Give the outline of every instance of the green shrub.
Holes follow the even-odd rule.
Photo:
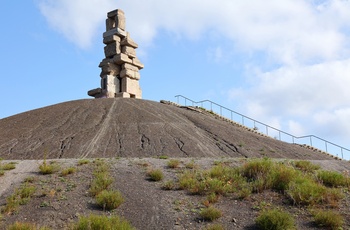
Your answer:
[[[209,230],[224,230],[225,228],[220,224],[215,224],[211,225],[204,229]]]
[[[26,198],[31,198],[35,192],[36,191],[36,187],[34,186],[29,185],[26,183],[18,192],[19,195],[21,199]]]
[[[147,174],[150,180],[154,181],[158,181],[162,180],[164,176],[162,171],[159,169],[152,169],[148,171]]]
[[[167,190],[172,190],[176,188],[176,185],[174,181],[173,180],[169,180],[167,181],[162,185],[162,189]]]
[[[266,158],[262,159],[256,159],[246,163],[241,167],[241,173],[250,183],[251,181],[252,191],[255,192],[261,192],[264,190],[272,188],[273,184],[273,177],[272,179],[273,170],[275,169],[274,164],[270,159]]]
[[[295,225],[294,220],[290,214],[286,212],[278,210],[279,209],[274,209],[270,210],[265,210],[260,214],[256,220],[256,224],[258,225],[260,229],[265,230],[288,230],[295,229]]]
[[[344,186],[348,184],[347,178],[342,174],[337,172],[327,171],[322,170],[317,173],[317,178],[325,185],[331,187],[335,187]]]
[[[6,173],[4,171],[0,169],[0,176],[2,176]]]
[[[118,208],[124,201],[124,199],[119,191],[109,191],[105,190],[101,192],[96,196],[96,200],[97,204],[105,210],[112,210]]]
[[[244,164],[242,167],[242,175],[250,180],[255,180],[263,178],[266,178],[269,173],[272,170],[273,166],[273,162],[269,159],[265,158],[261,160],[259,159],[253,160]]]
[[[18,207],[20,202],[18,198],[18,195],[16,194],[12,194],[12,195],[6,198],[6,204],[3,208],[2,206],[1,213],[3,213],[10,214],[17,210]]]
[[[35,179],[32,175],[31,177],[28,177],[24,179],[24,182],[27,183],[33,183]]]
[[[16,164],[15,162],[11,162],[9,163],[5,163],[7,164],[0,165],[0,169],[2,170],[6,170],[6,171],[15,169],[16,168]]]
[[[277,164],[271,174],[272,182],[272,188],[278,191],[284,191],[289,188],[289,183],[295,179],[298,175],[298,173],[294,168],[286,166],[282,164]]]
[[[189,169],[195,169],[199,166],[197,165],[196,165],[194,161],[190,161],[192,162],[189,162],[186,164],[185,165],[186,168]]]
[[[97,195],[104,190],[107,190],[114,180],[107,172],[96,172],[98,173],[94,173],[94,178],[91,183],[90,187],[89,192],[92,196],[96,196]]]
[[[57,172],[59,170],[59,166],[55,163],[52,163],[48,164],[45,159],[41,165],[39,165],[39,169],[40,173],[44,175],[49,174],[51,174]]]
[[[76,172],[76,168],[72,167],[68,167],[70,168],[67,168],[63,170],[62,170],[61,174],[62,176],[66,176],[72,174]]]
[[[169,157],[164,155],[162,155],[158,157],[160,158],[158,159],[168,159]]]
[[[207,201],[212,204],[217,202],[219,199],[219,195],[218,195],[215,193],[209,193],[211,194],[207,195]]]
[[[287,191],[289,197],[295,204],[302,205],[326,204],[329,204],[333,206],[337,206],[338,201],[343,198],[343,193],[338,189],[327,188],[320,184],[307,177],[300,177],[295,179],[295,181],[291,182]]]
[[[218,209],[211,206],[210,207],[202,209],[200,213],[201,218],[202,218],[207,221],[212,221],[217,219],[221,217],[222,216],[222,212]]]
[[[87,159],[79,159],[78,163],[78,167],[79,166],[90,163],[91,162]]]
[[[9,226],[8,226],[7,230],[37,230],[37,228],[35,224],[29,223],[15,222],[15,223]]]
[[[322,203],[323,194],[325,193],[326,188],[323,186],[308,178],[307,178],[302,177],[298,178],[290,184],[289,188],[287,191],[287,193],[289,197],[294,203],[294,204],[303,205],[311,205],[315,204]]]
[[[168,167],[171,168],[178,168],[180,164],[180,161],[176,159],[170,159],[167,164]]]
[[[122,230],[134,230],[134,229],[128,221],[118,216],[114,216],[106,217],[108,216],[89,215],[91,216],[84,217],[80,217],[78,222],[71,227],[72,230],[107,230],[111,229]]]
[[[318,211],[314,213],[314,220],[316,224],[320,227],[325,227],[329,229],[334,229],[334,230],[338,229],[342,229],[341,228],[344,222],[343,217],[337,212],[330,210],[328,211]]]
[[[307,172],[313,172],[321,168],[319,167],[321,166],[313,164],[309,161],[303,160],[299,160],[301,161],[296,161],[294,162],[294,166],[302,171]]]

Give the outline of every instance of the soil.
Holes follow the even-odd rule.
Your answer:
[[[101,215],[108,215],[117,214],[127,219],[137,229],[204,229],[214,223],[220,223],[227,229],[257,229],[253,222],[263,207],[272,206],[278,206],[291,213],[296,220],[299,229],[318,229],[314,224],[310,213],[306,208],[291,205],[282,194],[270,191],[251,195],[249,199],[243,200],[238,199],[233,196],[221,197],[215,206],[222,211],[223,216],[212,223],[204,221],[199,217],[199,212],[204,206],[201,202],[206,198],[202,196],[191,195],[181,190],[163,190],[162,185],[165,181],[175,179],[188,162],[193,162],[201,168],[209,168],[219,161],[234,167],[242,165],[247,159],[241,158],[177,158],[181,161],[180,168],[172,169],[166,166],[169,160],[152,158],[109,158],[104,160],[110,163],[111,174],[115,179],[114,188],[119,190],[123,195],[125,202],[113,212],[107,212],[96,206],[94,200],[88,193],[89,185],[92,178],[93,163],[77,166],[78,160],[72,159],[49,160],[56,162],[62,169],[73,166],[78,168],[77,172],[63,177],[59,172],[49,175],[40,175],[38,167],[42,161],[29,160],[17,161],[16,169],[6,172],[4,176],[0,178],[0,205],[6,205],[6,198],[14,192],[27,177],[35,177],[33,184],[38,188],[35,194],[28,204],[20,206],[17,212],[3,215],[1,222],[0,229],[4,229],[16,221],[35,223],[40,226],[46,226],[52,229],[68,229],[70,225],[78,220],[79,216],[87,215],[93,213]],[[350,163],[343,161],[316,160],[312,162],[321,165],[324,169],[342,172],[350,169]],[[343,215],[346,222],[345,226],[350,227],[350,215],[349,211],[350,197],[348,193],[338,209]],[[159,168],[164,172],[165,178],[160,182],[151,182],[146,175],[146,171],[151,168]]]
[[[339,160],[318,150],[299,145],[282,142],[198,108],[177,106],[145,100],[125,99],[103,99],[99,100],[82,100],[67,102],[23,113],[0,120],[0,157],[3,163],[14,161],[17,167],[0,177],[0,207],[7,203],[6,199],[29,177],[34,177],[33,185],[38,189],[28,203],[20,206],[16,212],[3,214],[0,223],[0,230],[17,221],[35,223],[40,226],[47,226],[53,229],[68,229],[70,225],[78,220],[80,216],[91,214],[110,215],[117,214],[129,220],[136,229],[206,229],[211,223],[201,220],[199,215],[204,197],[191,195],[181,190],[162,190],[162,184],[167,180],[176,179],[186,163],[193,161],[202,168],[209,168],[217,161],[226,162],[232,166],[238,166],[250,158],[268,157],[275,160],[288,160],[299,159],[310,160],[325,169],[349,174],[350,162]],[[280,194],[270,191],[254,194],[245,200],[239,200],[233,196],[221,197],[215,205],[224,215],[213,223],[221,223],[227,229],[255,229],[254,220],[263,206],[278,206],[293,214],[297,222],[298,229],[316,229],[307,208],[293,206]],[[94,200],[88,193],[89,185],[92,179],[92,164],[77,166],[78,160],[84,158],[102,158],[111,163],[111,173],[115,179],[114,188],[120,190],[126,200],[119,208],[112,212],[107,212],[97,207]],[[71,166],[78,167],[77,172],[63,177],[59,172],[49,175],[41,175],[38,168],[44,158],[57,163],[62,169]],[[350,228],[350,197],[348,193],[338,208],[346,220],[345,229]],[[165,174],[164,182],[152,182],[147,179],[146,172],[150,167],[162,169]],[[159,155],[182,160],[180,169],[171,169],[166,166],[168,161],[159,159]]]

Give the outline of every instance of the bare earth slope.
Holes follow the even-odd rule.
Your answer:
[[[80,100],[67,102],[27,112],[6,118],[0,120],[0,157],[6,159],[42,159],[45,152],[47,158],[55,159],[59,158],[106,157],[146,157],[164,155],[175,157],[258,157],[267,156],[273,158],[306,159],[320,160],[332,158],[324,154],[317,153],[297,145],[285,143],[271,138],[262,136],[222,120],[210,114],[151,101],[131,99],[101,99],[99,100]]]

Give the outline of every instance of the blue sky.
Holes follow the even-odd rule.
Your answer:
[[[126,16],[126,28],[139,46],[136,53],[145,66],[141,72],[141,85],[144,99],[158,101],[162,99],[175,101],[174,95],[181,94],[196,100],[209,99],[225,106],[295,135],[313,134],[349,148],[350,130],[350,0],[287,0],[283,1],[231,0],[193,0],[189,1],[139,0],[41,0],[15,1],[6,0],[1,3],[0,27],[2,31],[0,38],[0,75],[2,90],[0,119],[22,112],[66,101],[89,98],[86,92],[99,86],[99,63],[103,58],[102,34],[105,29],[106,13],[117,8],[123,9]]]

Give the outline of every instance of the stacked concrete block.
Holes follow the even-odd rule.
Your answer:
[[[103,35],[103,43],[105,44],[104,51],[105,57],[102,61],[99,66],[101,69],[101,88],[99,88],[88,91],[88,95],[97,98],[107,97],[108,98],[120,97],[133,98],[142,98],[142,92],[139,84],[140,74],[139,72],[144,66],[139,60],[136,55],[136,49],[139,46],[130,38],[130,34],[125,29],[125,19],[124,12],[118,9],[108,13],[106,21],[106,31]]]

